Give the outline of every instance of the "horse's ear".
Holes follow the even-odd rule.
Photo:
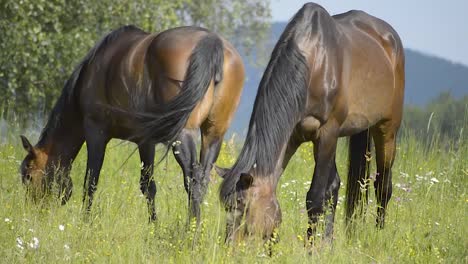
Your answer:
[[[222,178],[224,179],[230,169],[226,168],[218,167],[216,164],[215,166],[215,170],[218,175]]]
[[[24,135],[20,135],[22,142],[23,148],[29,153],[33,153],[33,147],[31,143],[29,141]]]
[[[248,173],[242,173],[237,183],[237,188],[240,190],[245,190],[251,187],[253,183],[253,176]]]

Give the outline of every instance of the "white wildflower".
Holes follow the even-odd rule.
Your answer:
[[[71,247],[67,244],[65,244],[64,247],[65,250],[69,250],[70,248]]]
[[[8,223],[12,221],[8,218],[6,218],[5,217],[4,222]]]
[[[426,180],[427,180],[427,177],[421,176],[417,174],[416,173],[415,177],[417,181]]]
[[[435,184],[433,183],[439,183],[439,180],[437,178],[433,177],[430,179],[431,183]]]
[[[60,231],[64,231],[65,227],[64,225],[59,225],[58,227]]]
[[[33,237],[31,242],[29,243],[29,247],[33,249],[38,249],[39,247],[39,239],[37,237]]]
[[[21,249],[24,249],[24,243],[22,239],[20,238],[22,237],[17,237],[16,240],[17,247]]]

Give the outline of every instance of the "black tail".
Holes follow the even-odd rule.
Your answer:
[[[346,222],[349,223],[352,219],[355,208],[361,200],[361,185],[367,184],[366,181],[369,171],[367,157],[368,154],[369,156],[371,143],[369,133],[369,129],[368,129],[350,137],[349,146],[349,163],[348,178],[346,192]]]
[[[222,80],[224,56],[224,49],[222,41],[218,36],[212,33],[209,33],[198,42],[189,59],[189,63],[180,93],[169,102],[155,106],[155,108],[143,113],[138,114],[138,118],[141,128],[137,135],[144,141],[150,141],[153,143],[170,143],[174,141],[185,126],[188,119],[191,113],[197,104],[205,95],[212,79],[216,83]]]

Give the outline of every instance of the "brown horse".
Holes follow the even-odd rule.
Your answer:
[[[185,188],[188,194],[191,214],[200,220],[200,205],[206,190],[211,169],[218,156],[223,138],[239,102],[244,80],[244,67],[240,56],[231,44],[220,36],[205,29],[196,27],[183,27],[171,29],[157,34],[149,34],[133,26],[126,26],[110,33],[92,49],[71,75],[51,113],[47,124],[43,130],[38,143],[34,146],[22,135],[22,143],[28,153],[21,166],[22,180],[36,198],[51,191],[51,185],[57,182],[63,203],[67,202],[72,192],[72,182],[69,175],[72,163],[85,140],[88,154],[83,198],[87,211],[90,210],[103,162],[106,145],[112,137],[131,141],[137,144],[142,164],[140,187],[147,200],[151,221],[156,219],[154,200],[156,188],[153,176],[153,167],[156,143],[163,143],[172,146],[173,152],[183,171]],[[195,142],[197,129],[200,129],[202,142],[199,162]]]
[[[395,155],[396,134],[401,123],[404,87],[404,52],[399,36],[390,25],[361,11],[354,11],[332,16],[318,4],[308,3],[301,8],[288,24],[275,47],[260,84],[244,145],[235,164],[231,169],[217,171],[225,177],[219,192],[229,214],[227,232],[227,238],[236,238],[239,234],[259,233],[268,239],[281,221],[281,212],[276,196],[276,190],[279,179],[289,160],[301,143],[311,140],[314,144],[315,168],[311,185],[306,197],[306,203],[309,219],[308,238],[316,234],[316,226],[319,216],[326,212],[326,236],[331,238],[340,182],[335,162],[336,145],[339,137],[349,136],[349,169],[347,189],[347,219],[352,220],[354,209],[359,200],[359,182],[366,178],[366,156],[372,135],[375,145],[378,176],[374,183],[376,195],[379,206],[377,220],[378,226],[383,227],[386,206],[392,194],[391,169]],[[244,216],[245,224],[240,224]]]

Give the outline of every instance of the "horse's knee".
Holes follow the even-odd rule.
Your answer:
[[[64,184],[62,194],[61,192],[62,197],[61,204],[64,205],[68,202],[71,197],[71,196],[73,192],[73,184],[71,178]]]

